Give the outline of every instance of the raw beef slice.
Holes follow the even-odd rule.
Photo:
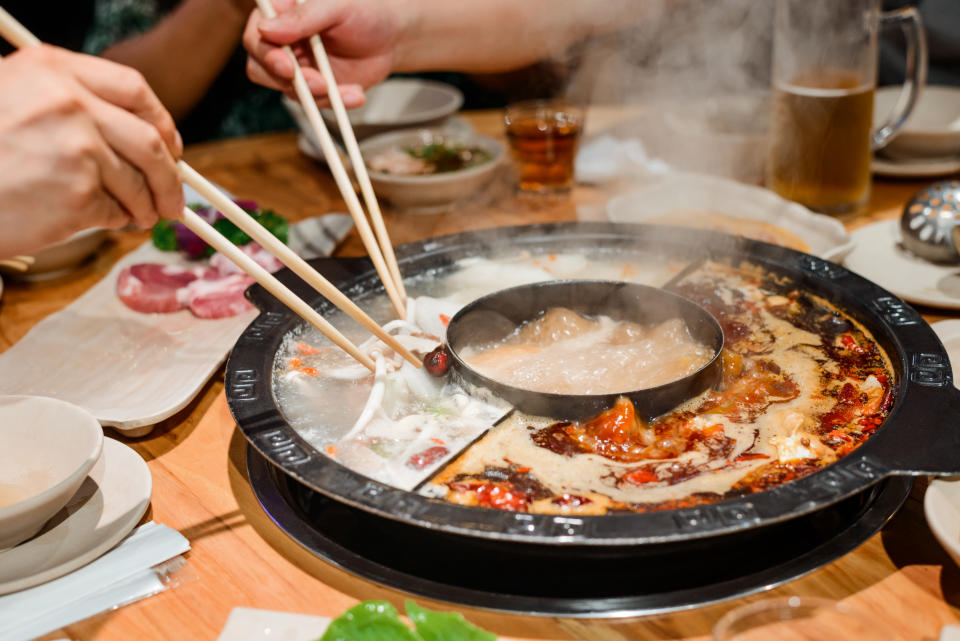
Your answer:
[[[186,307],[187,303],[181,291],[198,278],[195,271],[174,266],[150,263],[143,263],[124,268],[119,275],[117,285],[117,293],[122,302],[129,308],[142,313],[170,313]]]
[[[220,278],[212,278],[206,277],[192,282],[187,288],[187,299],[190,310],[196,317],[212,319],[227,317],[242,313],[252,308],[251,304],[244,298],[244,291],[255,281],[245,274],[234,274]]]

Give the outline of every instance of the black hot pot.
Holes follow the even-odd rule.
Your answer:
[[[763,492],[699,507],[644,513],[581,517],[525,514],[457,505],[386,486],[341,466],[305,442],[285,420],[271,390],[274,360],[285,334],[302,321],[257,285],[247,293],[262,312],[238,339],[227,366],[225,385],[228,403],[237,424],[254,449],[291,479],[332,499],[376,515],[435,532],[497,542],[515,542],[582,549],[686,542],[776,525],[820,510],[864,491],[890,476],[960,474],[960,392],[953,387],[949,360],[939,339],[913,308],[885,290],[838,265],[785,248],[721,234],[662,226],[595,223],[560,223],[461,233],[397,247],[402,272],[410,275],[442,268],[464,257],[490,254],[492,247],[536,253],[602,248],[697,261],[705,258],[735,264],[745,260],[780,275],[835,304],[863,324],[890,356],[896,377],[896,401],[887,419],[861,447],[823,470]],[[326,259],[313,264],[352,298],[381,286],[368,261],[361,259]],[[286,270],[278,277],[323,313],[329,313],[333,307]]]

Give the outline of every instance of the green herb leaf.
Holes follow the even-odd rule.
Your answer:
[[[289,235],[289,222],[284,218],[272,210],[261,210],[251,214],[256,220],[282,242],[288,245]]]
[[[423,608],[408,600],[405,604],[407,616],[413,621],[417,631],[424,641],[495,641],[497,636],[479,628],[466,621],[461,614],[450,612],[437,612]]]
[[[161,220],[154,225],[151,236],[154,246],[162,251],[175,251],[179,249],[175,231],[172,221],[168,220]]]
[[[487,151],[479,147],[465,147],[459,144],[449,144],[438,142],[405,149],[406,154],[422,160],[437,173],[455,171],[475,166],[491,160],[491,156]]]
[[[390,603],[383,601],[365,601],[349,609],[330,624],[320,641],[423,641],[419,636],[399,620],[397,611]]]
[[[244,245],[248,243],[252,240],[248,235],[229,220],[224,217],[214,222],[213,227],[234,244],[238,246]]]

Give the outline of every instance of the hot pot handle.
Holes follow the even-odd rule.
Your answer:
[[[882,430],[874,438],[878,447],[870,453],[869,457],[890,474],[916,476],[930,475],[943,476],[960,474],[960,391],[950,383],[948,387],[942,388],[904,411],[905,416],[896,417],[897,425],[889,432]]]

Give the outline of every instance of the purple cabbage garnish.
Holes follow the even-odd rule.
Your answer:
[[[205,257],[208,253],[208,245],[198,236],[181,222],[174,222],[174,228],[179,249],[193,259],[197,259]],[[200,207],[194,210],[206,222],[211,225],[220,219],[224,217],[221,213],[212,207]]]

